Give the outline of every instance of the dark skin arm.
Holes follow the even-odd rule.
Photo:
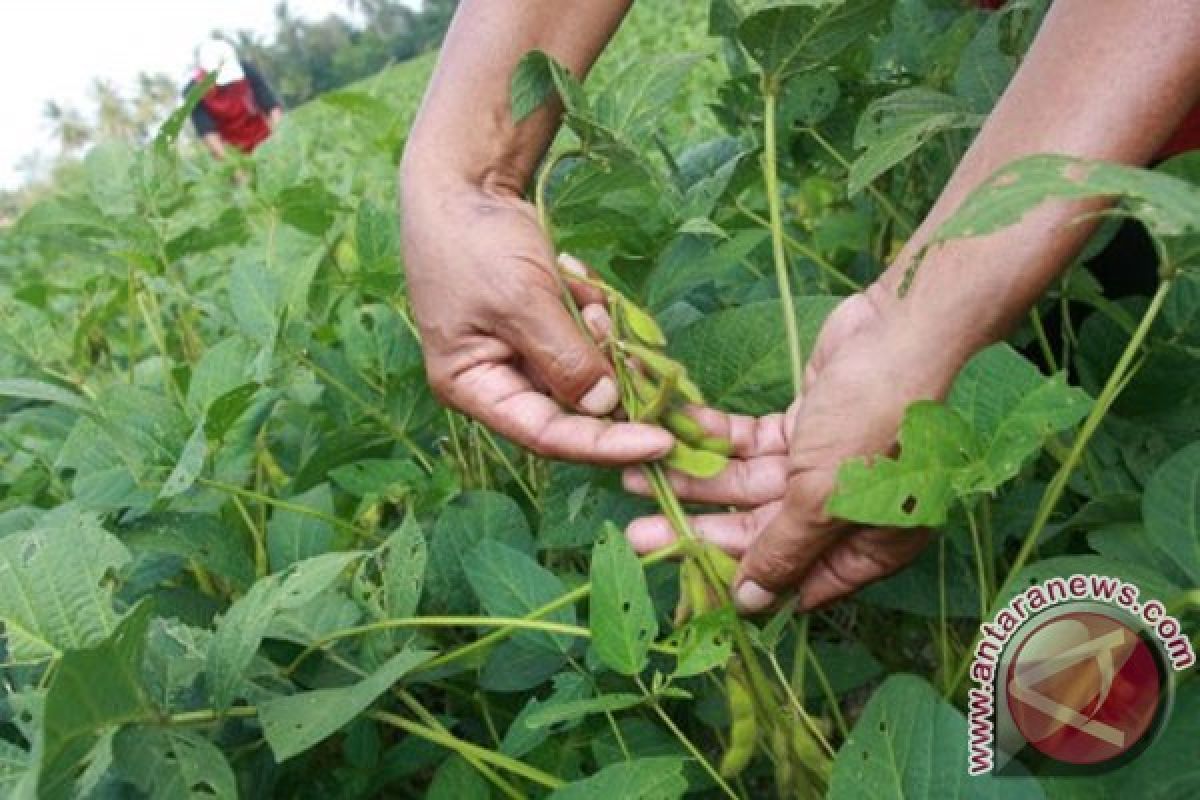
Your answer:
[[[829,517],[824,510],[843,460],[891,451],[904,409],[915,400],[942,398],[968,357],[1005,336],[1078,252],[1093,228],[1074,221],[1099,204],[1050,201],[1015,225],[988,236],[955,241],[934,250],[925,260],[907,297],[898,299],[897,288],[914,256],[971,191],[1001,166],[1030,154],[1050,152],[1136,165],[1150,161],[1200,95],[1200,4],[1186,0],[1056,0],[1027,57],[935,205],[896,261],[865,293],[848,298],[825,323],[807,370],[806,390],[787,414],[755,419],[705,412],[712,432],[732,435],[740,459],[711,481],[676,480],[677,488],[689,499],[741,506],[741,511],[698,518],[696,528],[742,558],[734,595],[743,611],[764,610],[783,592],[798,592],[802,609],[839,599],[909,563],[925,544],[921,533],[858,527]],[[670,529],[660,517],[634,522],[628,534],[640,550],[654,549],[671,540]],[[644,491],[641,476],[629,473],[626,486]]]
[[[614,410],[618,397],[613,372],[601,353],[578,329],[563,304],[555,255],[523,193],[558,126],[558,111],[547,106],[514,126],[509,109],[509,84],[516,65],[527,51],[542,48],[579,75],[584,75],[622,19],[629,3],[592,0],[530,0],[514,4],[467,0],[460,7],[443,46],[441,57],[410,137],[400,176],[405,264],[414,314],[420,329],[431,385],[444,402],[474,417],[519,444],[549,457],[606,464],[629,464],[662,457],[672,445],[671,436],[656,427],[596,419]],[[581,306],[599,301],[596,291],[577,284],[572,291]]]

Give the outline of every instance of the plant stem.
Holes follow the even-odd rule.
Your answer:
[[[524,794],[496,772],[475,754],[470,754],[463,752],[461,756],[484,777],[491,782],[504,794],[511,799],[516,798],[525,798]],[[427,726],[449,736],[453,736],[411,693],[403,689],[397,689],[395,693],[404,705]]]
[[[672,733],[677,738],[724,793],[734,800],[738,800],[738,796],[704,755],[677,725],[670,715],[663,710],[657,699],[648,689],[640,677],[635,675],[635,680],[651,708]]]
[[[358,539],[368,539],[376,543],[384,541],[377,535],[364,530],[335,516],[314,509],[221,481],[198,477],[195,483],[240,497],[250,499],[288,511],[312,517],[351,533]]]
[[[512,625],[505,624],[495,631],[480,638],[434,658],[414,668],[411,674],[428,671],[462,659],[477,651],[491,646],[507,638],[518,629]],[[522,620],[535,620],[590,596],[592,583],[588,582],[525,615]],[[683,549],[683,542],[677,542],[667,547],[645,556],[640,559],[643,568],[677,556]]]
[[[1161,309],[1173,283],[1171,278],[1162,280],[1148,307],[1075,439],[1068,455],[1054,475],[1043,496],[1030,529],[1008,572],[1006,585],[1012,582],[1031,557],[1039,538],[1064,491],[1089,442],[1120,393],[1132,376],[1131,366]]]
[[[856,292],[862,291],[863,286],[845,274],[813,248],[807,246],[784,231],[783,236],[784,243],[801,255],[811,260],[827,275],[843,285],[851,291]],[[769,229],[770,221],[748,208],[739,200],[735,199],[734,204],[738,211],[748,218]],[[755,269],[752,265],[746,262],[748,267]]]
[[[913,224],[894,205],[887,196],[878,190],[871,182],[864,187],[876,200],[893,221],[903,229],[906,234],[911,234],[914,228]],[[852,169],[850,163],[814,126],[803,129],[841,166],[848,172]]]
[[[591,629],[581,626],[524,617],[474,616],[427,616],[423,617],[391,618],[337,630],[310,644],[285,670],[285,674],[292,674],[301,662],[318,650],[322,650],[331,644],[342,639],[393,629],[422,628],[491,627],[542,632],[579,638],[592,638]],[[672,654],[677,651],[667,646],[655,643],[650,647],[658,652]]]
[[[474,744],[438,730],[428,727],[392,713],[381,711],[370,711],[367,716],[454,751],[465,757],[469,754],[484,762],[525,778],[539,785],[552,790],[562,788],[566,783],[556,777],[508,756]]]
[[[799,396],[803,389],[804,356],[801,349],[786,254],[783,242],[783,228],[780,193],[776,160],[776,113],[777,91],[768,84],[764,88],[764,149],[762,165],[769,212],[773,258],[787,341],[794,393]]]

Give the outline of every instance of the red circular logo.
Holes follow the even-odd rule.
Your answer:
[[[1027,742],[1047,757],[1070,764],[1098,764],[1119,757],[1136,746],[1153,726],[1164,694],[1161,674],[1155,654],[1137,632],[1121,621],[1101,613],[1078,611],[1065,613],[1040,625],[1021,643],[1009,666],[1005,688],[1012,721]]]

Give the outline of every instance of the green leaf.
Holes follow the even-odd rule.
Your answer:
[[[1057,155],[1034,155],[1001,168],[971,194],[950,219],[943,223],[933,238],[933,244],[955,238],[985,235],[1017,222],[1028,212],[1053,198],[1076,199],[1104,196],[1122,199],[1124,211],[1142,222],[1153,235],[1168,237],[1194,233],[1200,214],[1200,189],[1186,181],[1162,173],[1104,162],[1092,161]]]
[[[944,524],[951,503],[975,493],[992,491],[1016,475],[1026,461],[1038,452],[1047,437],[1072,427],[1086,416],[1091,404],[1085,392],[1067,386],[1062,376],[1046,378],[1029,362],[1006,345],[997,345],[978,354],[964,369],[953,387],[947,406],[927,402],[913,404],[907,411],[899,434],[900,453],[897,458],[878,457],[869,466],[863,458],[844,463],[839,473],[838,490],[826,506],[831,514],[850,520],[871,524],[908,527]]]
[[[231,704],[242,688],[245,674],[273,620],[280,611],[295,609],[305,605],[333,584],[352,563],[364,554],[356,552],[327,553],[292,565],[287,571],[269,576],[256,582],[249,591],[235,602],[218,622],[208,654],[209,687],[215,708],[223,710]]]
[[[430,541],[426,601],[432,609],[449,613],[471,613],[479,607],[471,593],[464,591],[466,576],[463,567],[464,558],[479,543],[485,540],[494,540],[529,554],[533,549],[527,521],[519,506],[509,496],[487,491],[472,491],[463,494],[454,504],[447,507],[436,522]]]
[[[550,794],[546,800],[612,800],[617,797],[623,800],[673,800],[682,797],[688,787],[682,773],[685,759],[674,757],[655,757],[651,758],[641,758],[610,765],[588,778],[574,782]]]
[[[1090,398],[1081,390],[1067,386],[1062,375],[1045,378],[1034,365],[1006,344],[1000,344],[986,349],[970,360],[957,378],[947,402],[965,419],[984,446],[983,459],[987,474],[980,486],[983,490],[994,489],[1015,475],[1025,461],[1037,451],[1048,436],[1070,428],[1086,417],[1091,405]]]
[[[0,793],[10,797],[16,797],[19,784],[25,780],[32,766],[30,753],[7,740],[0,738]]]
[[[203,420],[194,430],[185,445],[174,468],[163,483],[158,496],[163,499],[174,497],[187,491],[196,481],[203,469],[207,452],[207,439],[205,425]]]
[[[643,696],[631,693],[615,693],[593,697],[540,704],[536,709],[525,715],[525,725],[535,729],[553,726],[564,722],[573,721],[590,714],[620,711],[634,707],[644,702]]]
[[[259,262],[243,259],[233,265],[229,278],[229,303],[240,332],[258,345],[268,345],[274,340],[279,324],[278,318],[282,308],[281,288],[276,277]]]
[[[733,628],[737,623],[735,612],[729,606],[693,618],[683,627],[675,631],[668,642],[678,648],[677,665],[672,675],[677,678],[699,675],[722,666],[728,662],[733,650]]]
[[[713,406],[741,413],[760,414],[784,409],[793,399],[787,343],[778,333],[782,328],[782,316],[779,302],[773,299],[710,314],[672,336],[671,355],[686,365],[690,375]],[[794,300],[803,351],[809,353],[822,322],[838,301],[834,298],[816,297],[801,297]]]
[[[140,670],[150,612],[150,605],[143,603],[130,612],[108,638],[91,648],[67,651],[62,657],[53,673],[45,699],[42,763],[44,769],[55,762],[66,749],[78,740],[89,738],[112,726],[150,719],[155,712],[144,693],[140,680]]]
[[[851,166],[847,191],[850,196],[855,195],[878,177],[910,156],[937,134],[950,130],[977,128],[986,116],[975,112],[967,102],[959,98],[923,88],[912,88],[899,91],[873,102],[862,115],[855,133],[855,147],[866,150]]]
[[[406,651],[394,656],[368,677],[356,684],[347,687],[306,691],[291,695],[267,699],[259,704],[259,716],[265,737],[277,760],[281,762],[307,750],[334,733],[367,709],[375,700],[408,672],[431,658],[435,654],[430,651]]]
[[[1157,550],[1173,562],[1190,581],[1192,585],[1200,585],[1200,442],[1195,442],[1179,451],[1162,463],[1152,476],[1143,496],[1142,511],[1146,534],[1143,544]]]
[[[238,793],[235,777],[223,753],[208,739],[196,732],[179,729],[136,727],[121,729],[114,740],[115,769],[124,778],[155,800],[236,800]]]
[[[894,459],[879,455],[869,464],[864,458],[845,461],[839,470],[837,490],[825,505],[828,513],[840,518],[867,524],[909,527],[942,525],[945,521],[948,509],[960,491],[966,490],[971,478],[969,471],[978,458],[979,443],[966,423],[957,413],[938,403],[918,402],[908,407],[899,434],[900,455]]]
[[[544,492],[538,543],[541,548],[549,549],[591,546],[602,530],[607,520],[621,528],[641,514],[648,513],[654,508],[649,502],[632,496],[621,488],[618,475],[613,471],[578,464],[550,463],[550,476]]]
[[[591,568],[592,588],[590,614],[593,649],[605,665],[624,675],[638,675],[645,667],[650,646],[658,634],[658,624],[641,563],[622,533],[610,524],[593,549]]]
[[[460,755],[452,754],[438,768],[425,795],[425,800],[490,800],[491,796],[490,787],[486,779]]]
[[[555,89],[554,70],[562,68],[544,52],[536,50],[523,55],[512,76],[510,90],[511,115],[514,124],[518,123],[535,111]]]
[[[888,0],[836,0],[817,4],[793,4],[768,7],[747,16],[737,28],[737,37],[771,81],[780,84],[792,74],[815,68],[833,59],[849,46],[871,32],[891,4]]]
[[[0,538],[0,619],[4,624],[4,639],[9,663],[36,663],[54,657],[65,650],[75,650],[96,646],[113,632],[119,618],[113,609],[112,587],[107,578],[128,564],[132,556],[121,542],[102,528],[94,517],[69,514],[47,526]]]
[[[391,618],[409,617],[416,613],[424,581],[427,558],[427,544],[414,515],[409,514],[399,528],[389,536],[385,544],[386,553],[382,576],[385,609]]]
[[[558,576],[541,566],[529,556],[498,541],[488,539],[481,542],[469,551],[463,561],[466,578],[488,614],[503,617],[520,617],[556,599],[567,591]],[[574,643],[572,637],[539,632],[520,632],[512,638],[542,650],[566,654]],[[565,607],[542,618],[550,621],[573,625],[576,620],[573,607]]]
[[[41,381],[25,379],[2,379],[0,383],[0,397],[9,397],[53,403],[83,413],[91,413],[93,409],[90,401],[75,393],[59,386]]]
[[[334,549],[335,531],[332,525],[324,519],[312,515],[286,509],[276,509],[272,514],[267,526],[267,548],[271,570],[278,571],[289,565]],[[314,511],[327,516],[332,516],[334,511],[332,493],[329,485],[323,483],[299,495],[288,498],[288,502]]]
[[[370,496],[385,498],[400,498],[420,483],[424,475],[419,466],[409,459],[366,459],[334,468],[328,473],[331,480],[342,489],[357,497],[364,498]]]
[[[368,201],[364,201],[356,215],[355,240],[360,267],[363,271],[391,273],[399,270],[400,249],[396,214],[392,211],[379,208]]]
[[[499,751],[515,758],[520,758],[537,747],[550,736],[552,732],[543,727],[535,727],[529,724],[529,718],[543,708],[569,703],[585,698],[591,691],[588,679],[583,675],[572,672],[565,672],[555,677],[553,693],[543,701],[534,696],[522,708],[510,725],[499,747]]]
[[[875,692],[835,759],[828,797],[832,800],[857,800],[864,797],[881,798],[969,797],[984,800],[991,798],[1042,798],[1043,794],[1036,781],[1024,774],[999,778],[990,775],[969,776],[966,771],[968,736],[966,720],[925,681],[911,675],[893,675]]]
[[[204,514],[159,513],[141,517],[120,530],[121,539],[136,552],[167,554],[193,559],[211,573],[229,581],[237,589],[246,589],[254,580],[253,564],[239,534],[218,517]]]

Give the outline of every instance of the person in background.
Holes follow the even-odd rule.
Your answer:
[[[916,255],[973,189],[1002,166],[1034,153],[1055,153],[1132,165],[1154,162],[1200,97],[1200,2],[1190,0],[1054,0],[1025,59],[920,227],[871,287],[844,300],[824,323],[807,368],[804,392],[787,412],[752,419],[705,409],[698,415],[712,434],[732,439],[736,455],[722,474],[708,481],[676,477],[673,482],[683,499],[738,509],[695,517],[696,531],[741,559],[733,596],[743,612],[762,611],[784,593],[797,593],[801,610],[827,604],[904,567],[925,547],[926,534],[853,525],[825,513],[841,462],[891,451],[904,410],[914,401],[943,398],[966,359],[1009,332],[1082,248],[1094,227],[1075,221],[1105,204],[1092,201],[1051,201],[1009,227],[986,236],[953,241],[930,252],[904,298],[897,291]],[[576,327],[559,299],[554,252],[523,194],[558,126],[560,109],[547,105],[516,125],[510,115],[509,89],[514,67],[529,49],[544,50],[583,77],[616,29],[632,0],[527,0],[517,3],[464,0],[459,7],[406,148],[400,177],[405,269],[433,388],[443,400],[543,456],[622,466],[663,457],[673,442],[659,427],[602,420],[619,400],[610,364]],[[665,519],[647,516],[628,527],[629,540],[641,551],[663,547],[674,537]],[[571,287],[590,326],[604,328],[602,298],[581,281]],[[634,469],[624,479],[628,490],[647,492],[646,480]],[[558,257],[560,268],[580,275],[586,267],[570,257]]]
[[[209,39],[197,47],[195,56],[196,66],[195,73],[184,89],[185,96],[198,84],[211,74],[216,74],[215,82],[192,111],[192,121],[197,133],[215,158],[224,158],[226,147],[231,146],[244,153],[250,153],[269,136],[283,118],[282,105],[262,74],[253,64],[240,60],[232,45],[220,39]]]

